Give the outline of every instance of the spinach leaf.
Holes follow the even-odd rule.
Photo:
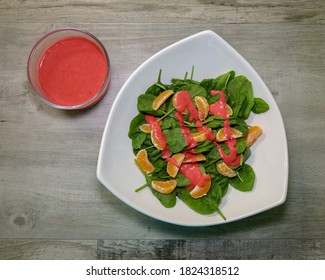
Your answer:
[[[249,127],[248,129],[248,126],[244,126],[237,125],[233,126],[233,127],[242,133],[242,137],[245,137],[247,135]]]
[[[253,169],[250,165],[246,164],[242,164],[244,165],[239,169],[237,170],[238,174],[237,176],[230,179],[229,180],[230,185],[236,189],[240,191],[251,191],[254,185],[255,179],[255,173]]]
[[[209,162],[216,162],[221,159],[217,147],[213,147],[206,156],[206,162],[205,166],[212,164]]]
[[[213,141],[211,141],[207,140],[207,141],[202,142],[198,144],[195,148],[196,153],[202,153],[210,151],[215,145]]]
[[[236,147],[237,154],[241,154],[244,153],[245,150],[247,146],[246,140],[245,142],[244,138],[239,138],[238,140],[237,138]]]
[[[233,118],[238,116],[244,119],[246,119],[249,117],[251,110],[254,105],[254,98],[253,94],[252,85],[250,81],[244,76],[237,76],[230,81],[227,87],[227,96],[228,102],[233,111]]]
[[[179,90],[181,90],[188,91],[190,93],[192,100],[195,96],[199,96],[206,97],[207,94],[205,89],[201,86],[196,84],[188,84],[184,86]]]
[[[211,151],[207,154],[206,159],[207,162],[212,161],[216,162],[217,161],[221,159],[220,155],[218,151],[217,147],[213,147],[215,148],[211,149]]]
[[[208,104],[211,104],[209,105],[216,103],[220,98],[220,94],[215,94],[217,95],[210,95],[210,97],[208,97],[207,102],[208,100]]]
[[[256,114],[264,113],[265,112],[269,110],[269,106],[266,101],[261,98],[254,98],[254,105],[252,109],[252,112]]]
[[[135,135],[132,139],[132,145],[133,149],[140,149],[146,138],[146,134],[141,132],[136,134]]]
[[[213,90],[221,90],[225,91],[226,88],[228,84],[235,76],[235,72],[234,71],[230,71],[228,72],[220,75],[216,78],[212,79],[203,79],[200,84],[201,86],[205,88],[208,93],[210,93],[212,89]]]
[[[169,194],[164,194],[160,193],[154,189],[152,187],[150,183],[149,187],[154,196],[158,199],[163,206],[167,208],[171,208],[175,206],[176,204],[176,193],[175,191]]]
[[[145,122],[145,118],[144,114],[140,113],[135,117],[133,118],[130,124],[129,128],[128,137],[132,139],[134,136],[134,134],[140,132],[139,126]]]
[[[217,189],[218,193],[217,195],[218,200],[218,204],[220,204],[222,199],[226,194],[228,190],[229,180],[229,178],[221,175],[218,173],[212,175],[212,186],[216,186],[210,190],[212,190]]]
[[[200,84],[201,86],[205,88],[208,93],[212,92],[211,91],[211,90],[218,89],[217,87],[218,81],[214,78],[210,78],[212,79],[203,79]]]
[[[166,132],[166,139],[167,145],[169,150],[172,154],[181,152],[187,145],[183,133],[182,135],[182,130],[180,127],[176,127]]]
[[[223,193],[221,189],[216,183],[212,182],[211,187],[209,191],[206,196],[197,199],[193,198],[190,194],[190,190],[186,190],[185,188],[177,188],[176,191],[177,196],[190,208],[198,213],[203,214],[211,214],[215,212],[217,212],[225,219],[224,215],[221,212],[218,207],[223,195]]]
[[[211,202],[204,197],[196,199],[192,198],[190,194],[190,190],[186,190],[185,188],[177,188],[176,191],[177,196],[190,208],[198,213],[203,214],[209,214],[214,213],[217,209],[216,205],[212,202]]]
[[[217,83],[216,86],[215,90],[216,89],[220,90],[225,91],[229,82],[235,77],[235,71],[230,71],[224,74],[219,75],[216,79]]]
[[[251,151],[249,147],[247,147],[244,152],[243,155],[244,153],[244,162],[248,160],[247,159],[251,156]]]
[[[223,126],[223,121],[217,120],[213,120],[205,125],[208,127],[214,129],[218,128],[222,128]]]
[[[209,127],[210,128],[217,128],[221,127],[220,128],[224,126],[224,120],[219,116],[211,116],[207,118],[203,123],[205,125]]]
[[[211,175],[213,184],[215,184],[219,187],[221,191],[222,197],[225,196],[228,190],[229,180],[229,178],[219,174],[220,173],[216,173]]]
[[[180,173],[178,173],[176,177],[175,178],[176,182],[177,180],[177,187],[186,187],[190,185],[191,184],[187,177],[184,175]]]
[[[147,149],[148,158],[151,163],[154,164],[157,160],[161,158],[162,154],[161,151],[154,148],[150,148],[152,149]]]
[[[154,95],[150,94],[143,94],[138,97],[138,104],[137,102],[138,109],[140,112],[153,115],[156,116],[161,116],[165,114],[165,113],[163,110],[165,106],[165,104],[163,104],[159,110],[153,110],[152,105],[156,97]]]
[[[171,117],[167,117],[162,121],[161,128],[163,130],[171,129],[176,127],[180,127],[180,124],[179,123],[174,117],[170,116]]]
[[[146,94],[154,95],[155,97],[159,95],[164,89],[156,84],[154,84],[148,88],[145,93]]]
[[[235,117],[231,117],[230,120],[229,119],[231,125],[236,125],[248,127],[247,123],[245,122],[246,121],[238,117],[234,118]]]
[[[157,173],[162,172],[160,171],[166,172],[167,162],[164,160],[160,158],[153,163],[153,164],[155,168],[155,171],[153,172]]]
[[[192,79],[186,79],[172,78],[172,84],[175,85],[181,85],[183,86],[187,84],[198,84],[200,83]]]
[[[172,85],[171,83],[170,88],[175,92],[180,91],[184,86],[191,85],[197,85],[200,83],[196,81],[191,79],[181,79],[173,78],[172,81]]]

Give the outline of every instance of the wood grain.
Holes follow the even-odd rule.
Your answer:
[[[71,240],[27,240],[21,239],[23,240],[4,240],[0,241],[0,260],[39,260],[37,259],[46,260],[92,260],[97,258],[97,241]]]
[[[107,1],[100,0],[92,1],[85,1],[65,0],[51,1],[49,0],[36,2],[31,0],[23,1],[13,0],[0,2],[1,21],[10,21],[14,20],[32,22],[49,22],[50,18],[52,23],[68,22],[73,23],[87,22],[104,23],[168,23],[172,22],[179,23],[254,23],[288,22],[317,23],[324,23],[324,9],[325,5],[323,0],[309,1],[300,0],[294,1],[285,1],[277,0],[273,1],[245,0],[199,0],[177,1],[168,0],[162,1],[155,0],[153,1],[144,0],[126,1],[113,0]]]
[[[325,151],[323,146],[324,114],[325,31],[324,27],[325,11],[324,1],[248,1],[244,0],[216,1],[84,1],[64,0],[54,1],[6,0],[0,2],[0,231],[0,258],[18,259],[29,258],[100,258],[131,258],[136,250],[140,250],[139,258],[180,258],[184,255],[189,258],[223,258],[324,258],[325,209],[324,172]],[[185,37],[206,29],[213,30],[226,40],[245,57],[261,76],[271,91],[281,111],[287,133],[290,163],[288,196],[285,204],[255,216],[237,222],[214,227],[198,228],[185,228],[164,223],[146,216],[127,206],[104,188],[96,178],[97,157],[103,129],[111,106],[119,90],[130,75],[142,62],[161,49]],[[78,112],[66,112],[53,109],[41,103],[34,97],[26,76],[26,64],[30,50],[38,39],[50,30],[68,26],[80,27],[94,33],[104,44],[111,58],[112,78],[108,93],[101,102],[92,108]],[[211,248],[224,248],[215,255]],[[255,250],[260,247],[264,249],[260,256]],[[60,256],[57,248],[67,248]]]
[[[318,118],[322,113],[321,101],[325,98],[321,95],[323,82],[320,73],[324,72],[324,66],[320,58],[324,52],[322,48],[324,31],[321,25],[312,26],[283,24],[280,30],[277,24],[263,25],[257,30],[255,26],[234,25],[231,30],[220,24],[215,29],[219,33],[247,58],[263,78],[273,94],[284,117],[289,142],[290,162],[290,174],[288,201],[284,207],[280,207],[277,211],[283,220],[269,219],[275,215],[272,211],[236,224],[199,231],[191,230],[185,231],[178,227],[170,231],[161,230],[165,228],[174,228],[144,216],[122,203],[100,185],[95,176],[98,151],[102,132],[110,106],[119,88],[136,67],[161,48],[207,26],[200,24],[169,26],[151,25],[146,28],[146,40],[140,40],[144,33],[142,24],[124,25],[103,25],[95,30],[109,50],[112,58],[112,84],[103,101],[91,109],[81,112],[64,112],[49,108],[34,98],[25,77],[25,62],[29,48],[23,47],[25,54],[15,59],[18,63],[10,64],[15,57],[8,51],[3,59],[4,64],[3,73],[7,76],[2,82],[6,90],[1,92],[1,131],[5,131],[1,138],[2,150],[1,177],[3,181],[1,210],[2,209],[0,233],[3,238],[22,238],[28,236],[43,238],[116,238],[161,238],[210,237],[229,228],[229,234],[235,238],[240,238],[244,235],[252,236],[279,237],[287,236],[321,238],[323,232],[319,230],[310,232],[298,230],[305,226],[298,223],[305,219],[307,224],[316,222],[319,229],[324,230],[324,223],[321,219],[324,212],[324,204],[314,204],[315,199],[320,202],[325,198],[321,183],[325,176],[321,168],[324,155],[308,149],[322,150],[322,141],[311,142],[317,137],[322,137],[321,131],[324,127],[324,123]],[[48,28],[41,24],[31,24],[23,29],[30,31],[23,34],[17,24],[10,23],[7,27],[10,31],[20,35],[20,41],[30,45]],[[301,132],[308,127],[310,118],[320,131],[315,130],[313,134]],[[8,37],[5,48],[15,54],[18,48]],[[253,228],[256,221],[268,219],[259,229]],[[243,231],[234,231],[237,225],[252,225],[252,230],[245,226]],[[310,88],[313,92],[307,100],[305,93]],[[160,41],[155,40],[155,34],[161,34]],[[92,32],[93,25],[84,25]],[[137,55],[133,56],[132,49],[137,49]],[[38,33],[31,35],[32,30],[38,29]],[[305,109],[305,115],[300,114],[301,108]],[[117,34],[125,34],[122,40]],[[301,152],[301,145],[307,148]],[[256,45],[251,49],[251,41]],[[61,229],[56,231],[51,225]],[[173,29],[174,33],[170,34],[169,29]],[[308,55],[300,55],[308,51]],[[132,233],[127,229],[133,228]]]
[[[325,239],[272,239],[252,240],[242,239],[238,240],[234,239],[222,239],[220,240],[202,240],[204,241],[193,240],[107,240],[99,242],[98,251],[98,259],[111,259],[126,260],[130,259],[165,260],[189,260],[193,259],[198,260],[217,260],[222,259],[226,260],[230,259],[251,260],[268,260],[275,259],[279,260],[288,259],[294,260],[299,259],[307,259],[316,260],[325,258]]]

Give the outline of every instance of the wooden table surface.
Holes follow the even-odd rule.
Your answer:
[[[0,259],[241,259],[325,259],[325,150],[324,142],[325,120],[325,70],[325,1],[261,0],[198,0],[132,1],[104,0],[82,1],[73,0],[43,1],[1,0],[0,5]],[[159,50],[183,38],[206,29],[214,30],[244,56],[260,75],[272,93],[284,119],[288,142],[290,168],[287,200],[284,204],[263,213],[232,223],[210,227],[190,228],[172,225],[150,218],[129,207],[104,188],[96,178],[97,159],[102,133],[112,104],[118,92],[131,73],[143,62]],[[103,42],[110,56],[112,78],[108,93],[100,103],[88,110],[69,112],[50,108],[34,97],[26,76],[26,65],[29,52],[38,39],[49,31],[63,27],[75,27],[85,29],[93,33]]]

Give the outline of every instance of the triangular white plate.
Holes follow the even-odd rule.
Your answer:
[[[141,65],[129,78],[123,86],[117,96],[109,114],[103,135],[99,155],[97,170],[97,177],[104,186],[121,200],[130,206],[147,215],[163,221],[175,224],[189,226],[201,226],[214,225],[233,221],[247,217],[269,209],[281,204],[285,201],[287,192],[288,170],[288,154],[285,130],[280,112],[270,92],[260,77],[243,57],[218,35],[211,31],[203,31],[182,40],[158,52]],[[131,140],[127,136],[130,122],[137,113],[137,97],[144,92],[151,85],[157,81],[158,71],[162,68],[162,83],[170,83],[171,77],[183,78],[186,71],[190,72],[194,65],[194,79],[199,81],[205,78],[212,78],[233,69],[237,75],[245,75],[252,83],[255,96],[264,98],[270,106],[270,111],[259,115],[252,114],[247,123],[261,126],[264,134],[252,148],[252,155],[248,163],[254,168],[256,175],[255,186],[251,192],[240,192],[230,188],[219,207],[228,220],[224,221],[218,214],[204,215],[198,214],[186,206],[182,201],[178,200],[176,207],[168,209],[163,207],[148,188],[135,194],[135,189],[145,183],[143,176],[134,162],[135,157],[132,152]]]

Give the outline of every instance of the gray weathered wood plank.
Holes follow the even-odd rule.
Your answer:
[[[73,23],[85,22],[106,23],[158,23],[195,23],[199,22],[212,23],[261,23],[284,22],[324,23],[325,11],[325,6],[324,1],[319,0],[313,1],[306,1],[302,0],[292,1],[285,1],[277,0],[272,2],[256,0],[252,1],[246,0],[204,0],[174,1],[170,0],[160,1],[156,0],[152,1],[148,0],[124,1],[105,1],[101,0],[93,1],[83,1],[65,0],[53,1],[49,0],[45,1],[34,1],[30,0],[22,2],[18,0],[0,2],[0,21],[6,21],[49,22],[49,17],[52,23],[68,22]]]
[[[269,260],[273,259],[280,260],[286,259],[297,260],[305,259],[314,260],[325,258],[325,239],[266,239],[258,240],[242,239],[238,240],[234,239],[221,239],[219,240],[206,240],[202,241],[194,240],[105,240],[99,242],[98,253],[98,259],[108,260],[112,259],[125,260],[141,259],[156,260],[217,260],[222,259],[226,260],[230,259],[247,260]]]
[[[0,260],[36,260],[40,259],[45,260],[90,260],[97,259],[97,240],[0,240]]]

